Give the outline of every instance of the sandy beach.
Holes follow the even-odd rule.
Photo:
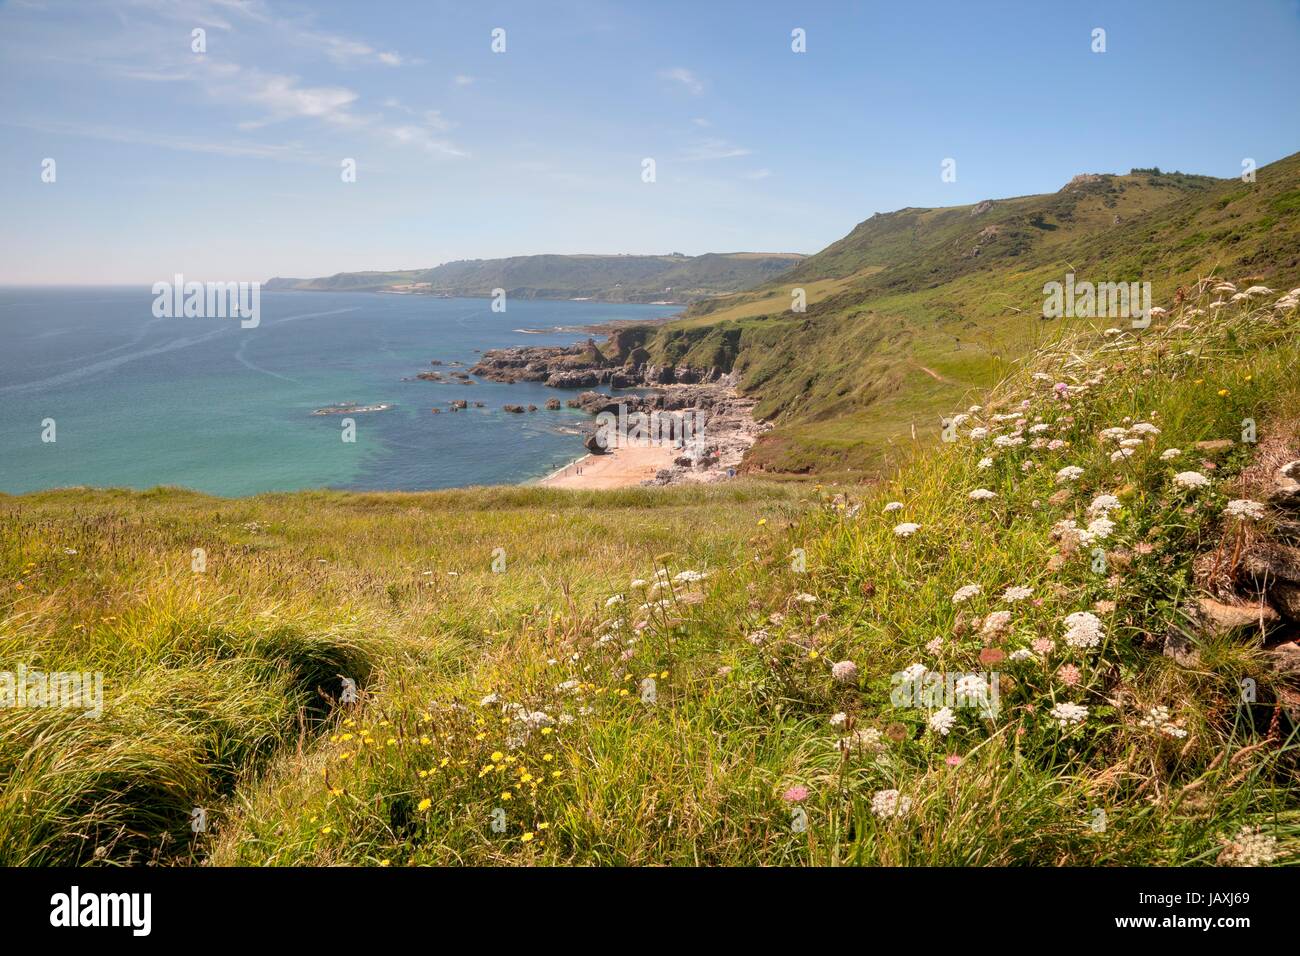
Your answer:
[[[588,455],[553,473],[540,481],[544,486],[577,489],[608,489],[639,485],[642,481],[653,479],[659,470],[671,467],[674,459],[681,452],[669,446],[649,447],[621,447],[602,455]]]

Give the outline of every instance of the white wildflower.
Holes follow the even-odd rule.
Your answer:
[[[956,718],[952,709],[948,707],[943,707],[930,716],[928,724],[929,728],[943,736],[947,736],[951,731],[956,722]]]
[[[901,817],[909,811],[912,803],[911,798],[900,794],[897,789],[889,789],[876,792],[872,799],[872,811],[876,816],[884,819]]]
[[[1057,721],[1060,727],[1065,728],[1072,725],[1080,724],[1089,715],[1087,706],[1066,702],[1061,702],[1053,706],[1050,712],[1051,717]]]
[[[1195,489],[1208,486],[1210,484],[1210,480],[1202,474],[1192,471],[1187,471],[1176,474],[1173,479],[1174,483],[1180,487],[1187,489]]]
[[[1065,642],[1071,646],[1077,648],[1091,648],[1099,645],[1104,635],[1104,629],[1100,619],[1090,612],[1082,611],[1072,613],[1066,617],[1064,621],[1066,627]]]

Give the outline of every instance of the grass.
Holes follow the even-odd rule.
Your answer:
[[[0,659],[52,670],[103,670],[106,709],[100,722],[59,710],[0,710],[0,853],[5,863],[188,861],[254,865],[563,864],[777,865],[896,864],[1210,864],[1243,826],[1262,829],[1289,863],[1299,849],[1295,737],[1267,703],[1243,704],[1238,687],[1246,675],[1269,687],[1258,649],[1238,637],[1203,637],[1195,668],[1160,655],[1159,638],[1184,617],[1194,558],[1232,532],[1221,511],[1253,449],[1239,442],[1206,467],[1191,451],[1195,441],[1236,436],[1247,416],[1268,436],[1298,408],[1296,313],[1232,306],[1211,317],[1188,314],[1194,300],[1145,332],[1108,336],[1080,326],[1015,363],[952,443],[910,449],[888,482],[835,485],[757,483],[596,493],[513,487],[424,494],[300,493],[227,501],[181,491],[55,491],[0,500]],[[998,714],[957,707],[947,736],[928,728],[934,708],[895,706],[896,674],[917,663],[939,673],[998,672]],[[1091,551],[1054,541],[1053,529],[1102,493],[1118,497],[1104,572],[1094,572]],[[1008,435],[1018,414],[1064,445],[1051,450],[969,437],[972,425]],[[1140,420],[1159,427],[1130,458],[1115,462],[1103,429]],[[1105,639],[1089,651],[1062,642],[1066,614],[1095,612]],[[1153,706],[1166,706],[1181,738],[1140,725]],[[1211,488],[1189,493],[1170,479],[1188,468],[1212,474]],[[1062,728],[1050,712],[1064,701],[1088,707],[1084,722]],[[1007,629],[981,638],[980,622],[997,609],[1013,611]],[[908,809],[897,818],[874,813],[895,789]],[[208,808],[210,829],[195,836],[188,827],[192,807]],[[1007,605],[998,596],[1011,585],[1033,588],[1031,599]],[[356,703],[340,699],[342,676],[358,682]],[[853,679],[836,681],[831,663],[854,662]],[[951,595],[974,583],[982,592],[961,605]],[[1077,481],[1057,482],[1066,464],[1084,469]],[[1053,398],[1055,381],[1072,384],[1069,402]],[[893,530],[902,520],[920,525],[908,538]],[[204,549],[205,571],[192,570],[194,548]],[[967,497],[978,486],[996,493],[988,502]]]

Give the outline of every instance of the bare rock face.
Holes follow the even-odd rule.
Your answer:
[[[1257,584],[1268,587],[1275,581],[1279,581],[1294,584],[1300,584],[1300,548],[1272,542],[1261,542],[1243,555],[1242,566],[1247,573],[1256,580]]]
[[[1279,619],[1278,613],[1271,607],[1266,604],[1237,605],[1224,603],[1204,596],[1198,600],[1198,611],[1203,622],[1214,632],[1224,633],[1245,628],[1256,628],[1276,623]]]
[[[1295,460],[1283,465],[1275,474],[1274,485],[1270,493],[1271,500],[1280,507],[1289,508],[1300,508],[1300,460]]]
[[[1205,454],[1215,454],[1224,451],[1233,447],[1235,443],[1229,439],[1220,439],[1216,440],[1199,441],[1194,444],[1195,449]]]
[[[1278,678],[1294,682],[1300,681],[1300,644],[1290,642],[1268,649],[1265,653],[1265,657],[1273,674]]]
[[[1269,593],[1269,598],[1271,602],[1284,617],[1293,622],[1300,623],[1300,585],[1293,584],[1288,582],[1275,583]]]

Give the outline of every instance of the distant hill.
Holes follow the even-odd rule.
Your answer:
[[[374,291],[452,296],[490,296],[498,287],[514,298],[571,299],[586,298],[615,302],[664,302],[683,304],[755,287],[798,264],[805,257],[792,253],[741,253],[690,255],[539,255],[449,262],[431,269],[384,272],[344,273],[313,279],[273,278],[264,287],[274,290],[351,291]]]
[[[1287,289],[1300,284],[1300,153],[1260,168],[1253,183],[1150,169],[1077,176],[1056,192],[942,208],[908,208],[867,218],[848,235],[761,287],[693,304],[683,318],[654,330],[647,344],[654,362],[736,370],[744,390],[760,399],[757,412],[778,424],[749,454],[749,466],[771,472],[877,472],[913,447],[913,438],[937,435],[940,414],[968,405],[970,396],[999,380],[1020,357],[1061,328],[1042,319],[1043,285],[1073,271],[1081,282],[1151,281],[1155,305],[1167,306],[1179,287],[1210,273]],[[806,312],[791,310],[796,288],[806,295]]]

